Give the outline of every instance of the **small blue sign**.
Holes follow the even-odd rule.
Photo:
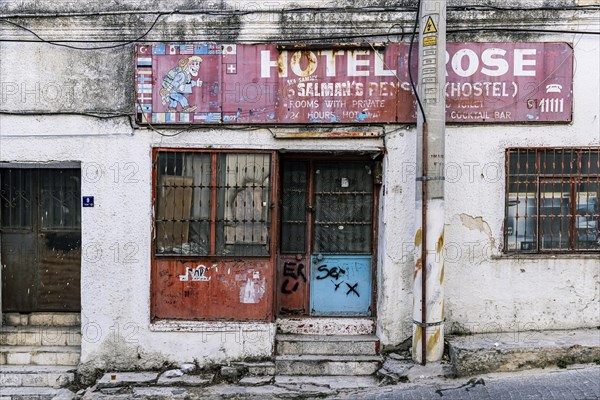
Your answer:
[[[94,196],[83,196],[83,207],[94,207]]]

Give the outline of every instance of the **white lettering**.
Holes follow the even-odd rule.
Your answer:
[[[319,53],[323,56],[325,56],[326,62],[326,76],[331,77],[336,76],[336,63],[335,56],[345,55],[343,50],[324,50]]]
[[[369,55],[371,50],[355,50],[348,53],[347,66],[347,76],[369,76],[369,70],[363,70],[365,69],[358,70],[359,67],[369,67],[369,59],[359,59],[356,57],[360,56]]]
[[[375,68],[374,72],[375,76],[394,76],[395,74],[393,70],[389,70],[385,69],[384,56],[384,55],[383,51],[376,51],[375,53],[375,57],[374,64]]]
[[[473,51],[469,49],[461,49],[453,56],[452,61],[452,68],[456,74],[462,77],[467,77],[471,76],[476,73],[479,66],[479,60],[477,54]],[[462,65],[462,61],[465,56],[468,58],[468,65],[466,69],[463,69]]]
[[[272,61],[270,56],[271,52],[268,50],[262,50],[261,53],[261,78],[271,78],[270,69],[273,68],[278,68],[278,77],[287,77],[287,52],[285,51],[280,52],[276,61]]]
[[[494,58],[495,55],[503,56],[506,54],[506,50],[495,48],[491,48],[485,50],[482,54],[482,61],[486,66],[491,67],[495,67],[495,69],[485,68],[487,67],[482,68],[481,72],[486,75],[491,76],[501,76],[507,73],[509,69],[509,65],[507,61],[502,58]]]
[[[536,74],[535,69],[531,69],[525,70],[525,66],[536,66],[536,59],[525,59],[524,56],[536,55],[536,49],[514,49],[514,76],[535,76]]]

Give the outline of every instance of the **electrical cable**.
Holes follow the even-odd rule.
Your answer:
[[[126,46],[126,45],[138,42],[147,36],[152,30],[161,17],[165,15],[171,15],[169,14],[159,14],[151,25],[145,33],[138,37],[134,39],[126,41],[125,42],[109,46],[102,46],[91,48],[81,47],[69,45],[63,43],[59,41],[49,41],[42,38],[35,32],[28,28],[18,24],[6,19],[0,19],[0,23],[6,23],[12,25],[28,32],[33,35],[41,41],[52,45],[74,49],[81,50],[88,50],[111,49]]]
[[[403,12],[411,12],[415,11],[415,7],[405,6],[389,6],[385,7],[377,6],[365,6],[363,7],[348,7],[344,8],[334,7],[305,7],[282,9],[273,8],[250,10],[221,10],[197,9],[183,10],[179,9],[169,10],[131,10],[63,13],[58,12],[52,13],[26,13],[0,14],[0,18],[58,18],[81,17],[100,17],[118,15],[130,15],[171,14],[221,16],[244,16],[256,14],[308,13],[339,13],[340,11],[360,13]],[[546,6],[540,7],[506,7],[474,4],[472,5],[448,6],[448,12],[480,11],[587,11],[600,9],[599,5],[550,7]]]
[[[415,35],[417,31],[419,23],[420,13],[421,0],[419,0],[418,3],[414,26],[409,48],[408,61],[408,69],[410,81],[420,110],[422,114],[423,123],[426,123],[426,119],[425,112],[423,107],[413,78],[412,69],[412,53]]]
[[[5,23],[30,33],[39,40],[6,39],[1,38],[0,42],[40,42],[63,47],[80,50],[94,50],[111,49],[126,46],[130,44],[137,43],[148,36],[162,17],[174,14],[203,14],[219,16],[244,15],[259,13],[272,13],[272,11],[258,10],[239,12],[241,11],[229,11],[225,12],[198,10],[173,10],[169,12],[159,11],[140,12],[132,11],[119,13],[115,12],[109,12],[100,15],[129,14],[158,14],[152,24],[143,34],[133,39],[85,40],[46,40],[33,30],[6,18],[25,18],[16,15],[0,17],[0,23]],[[282,39],[273,38],[266,40],[237,40],[238,43],[300,43],[308,41],[318,41],[323,42],[365,38],[387,37],[388,41],[390,36],[398,36],[403,39],[404,33],[397,35],[390,35],[390,29],[386,32],[371,34],[362,34],[321,37],[301,37]],[[572,30],[549,30],[525,28],[509,28],[490,26],[465,29],[447,29],[447,34],[489,31],[502,32],[549,34],[555,33],[562,34],[600,35],[600,32]],[[316,12],[341,12],[336,8],[299,8],[279,11],[281,12]],[[365,11],[377,12],[396,11],[398,8],[365,7],[361,8],[347,8],[343,10],[354,12]],[[85,47],[70,45],[65,43],[116,43],[108,46]],[[507,10],[506,8],[492,7],[462,6],[461,10],[465,11],[485,9],[498,10]],[[70,17],[77,16],[98,16],[97,14],[85,13],[63,14]],[[598,10],[598,6],[572,8],[577,10],[584,9]],[[210,39],[211,42],[220,43],[229,43],[229,40]],[[196,40],[168,40],[174,43],[184,43]],[[144,42],[164,42],[165,38],[160,40],[147,40]],[[48,16],[57,17],[64,16],[59,14],[51,14]],[[42,16],[39,14],[31,14],[26,17]],[[412,8],[403,8],[402,11],[413,10]],[[536,10],[546,10],[541,8]],[[551,8],[547,10],[557,10]]]

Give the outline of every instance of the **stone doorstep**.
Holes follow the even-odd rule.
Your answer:
[[[0,346],[56,346],[60,345],[73,346],[81,346],[81,334],[79,326],[67,326],[63,327],[45,326],[2,326],[0,329]]]
[[[258,376],[270,376],[275,375],[275,363],[272,361],[259,361],[255,362],[235,362],[231,363],[232,366],[239,367],[243,369],[247,369],[248,373],[247,375]]]
[[[40,312],[29,313],[31,314],[7,313],[3,313],[3,317],[7,326],[25,326],[29,325],[40,326],[77,326],[81,324],[81,318],[80,313],[62,313]]]
[[[316,317],[312,318],[280,318],[276,321],[278,334],[317,335],[373,335],[375,332],[375,321],[371,318],[335,318],[327,317],[321,318]]]
[[[0,396],[4,397],[5,396],[9,398],[22,398],[40,400],[53,400],[72,399],[75,395],[67,389],[60,389],[44,387],[3,387]]]
[[[202,374],[200,375],[184,375],[177,377],[170,378],[163,376],[159,377],[156,386],[184,386],[205,387],[211,384],[214,380],[214,374]]]
[[[307,354],[332,355],[376,355],[378,350],[378,345],[379,339],[374,335],[301,335],[284,334],[275,336],[277,354],[284,355],[303,355]]]
[[[189,392],[185,388],[177,387],[134,387],[132,390],[134,398],[149,398],[154,399],[158,398],[171,399],[185,399],[189,398]]]
[[[246,376],[248,377],[244,377],[237,383],[241,386],[258,386],[267,385],[273,383],[274,377],[272,376]]]
[[[98,389],[122,386],[129,386],[149,384],[154,384],[157,380],[159,373],[157,372],[112,372],[104,374],[102,378],[96,384]]]
[[[275,385],[300,385],[309,384],[328,387],[328,388],[337,390],[352,389],[369,388],[378,386],[378,380],[373,376],[299,376],[277,375],[275,378]]]
[[[8,365],[6,366],[0,366],[0,386],[9,387],[19,387],[23,386],[34,387],[45,387],[60,388],[66,386],[74,381],[74,367],[66,366],[46,366],[24,365]]]
[[[560,359],[570,364],[579,363],[589,363],[600,357],[600,330],[594,329],[579,329],[581,330],[498,333],[477,334],[466,336],[448,336],[450,357],[456,376],[462,376],[490,372],[507,372],[533,368],[541,368],[551,365],[555,365]]]
[[[80,353],[80,346],[0,346],[0,364],[11,365],[23,365],[27,364],[40,365],[64,365],[75,366],[79,363]]]
[[[345,375],[349,376],[364,375],[373,375],[379,368],[382,358],[378,356],[346,356],[324,355],[284,355],[276,357],[276,369],[277,375]]]

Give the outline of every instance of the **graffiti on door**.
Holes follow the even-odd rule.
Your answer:
[[[325,256],[312,257],[311,266],[311,282],[310,291],[311,315],[330,315],[365,316],[370,315],[371,299],[371,256],[354,255],[350,256],[336,256],[329,255]]]
[[[285,279],[282,284],[281,293],[286,294],[291,294],[297,291],[300,283],[299,280],[301,277],[304,282],[308,281],[304,273],[304,269],[305,267],[303,263],[289,262],[285,262],[283,268],[283,275]]]

